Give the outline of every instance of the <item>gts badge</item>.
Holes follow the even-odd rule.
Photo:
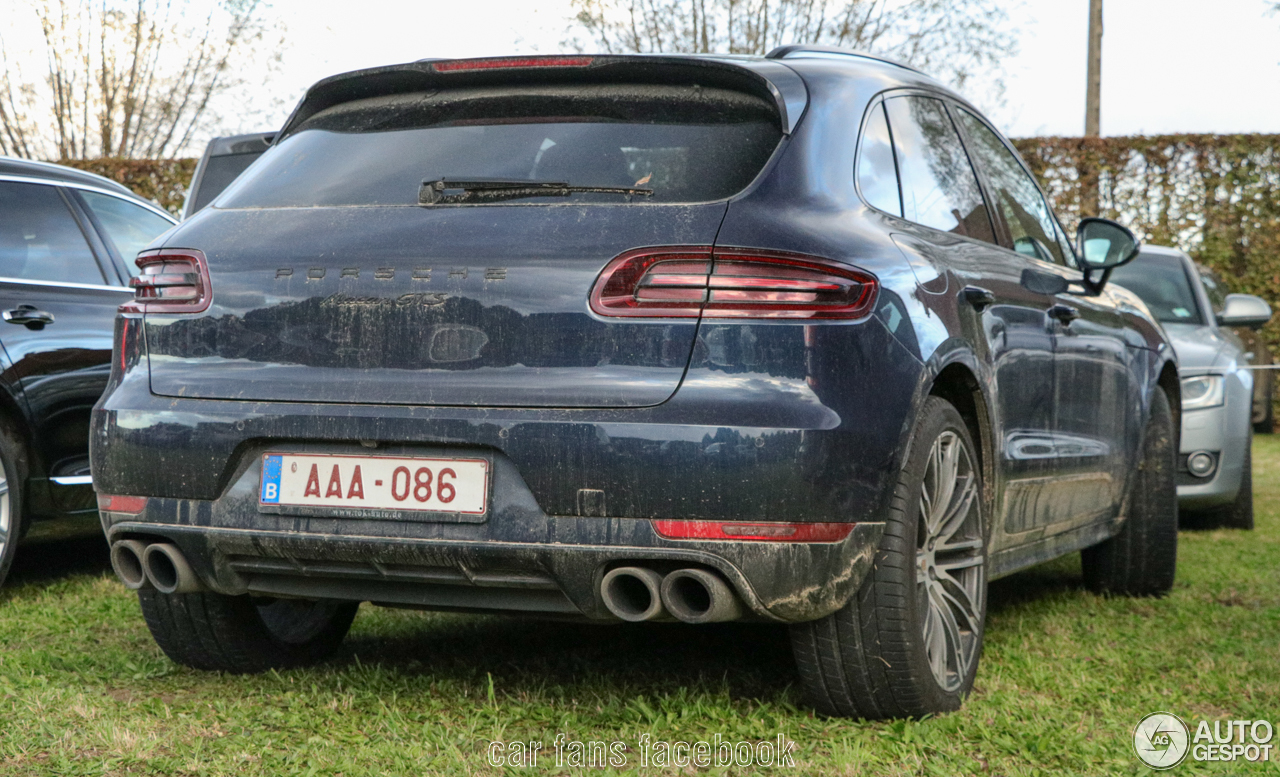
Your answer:
[[[416,267],[406,271],[400,271],[393,267],[378,267],[372,269],[372,277],[377,281],[390,281],[396,279],[399,272],[402,278],[407,273],[408,278],[415,282],[431,282],[433,274],[433,267]],[[471,273],[471,268],[463,267],[441,268],[439,274],[451,281],[466,280]],[[308,281],[318,281],[330,276],[328,267],[311,267],[304,270],[298,270],[296,274],[303,277]],[[492,267],[483,269],[483,278],[484,282],[503,281],[507,279],[507,268]],[[345,267],[337,270],[336,274],[339,280],[355,280],[361,277],[362,267]],[[278,268],[275,275],[276,280],[295,278],[295,268]]]
[[[409,293],[393,298],[369,297],[354,297],[340,293],[329,296],[322,301],[321,305],[342,308],[387,308],[434,307],[445,303],[450,295],[439,292],[426,292],[424,293]]]

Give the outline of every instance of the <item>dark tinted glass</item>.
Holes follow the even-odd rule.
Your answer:
[[[0,277],[46,281],[103,284],[103,275],[75,219],[55,187],[46,185],[9,182],[0,182]]]
[[[206,206],[223,191],[254,161],[261,156],[262,152],[209,157],[207,160],[197,189],[191,193],[192,205],[190,212],[192,214]]]
[[[902,215],[899,185],[889,128],[882,106],[877,106],[868,117],[861,142],[860,158],[858,164],[858,180],[860,190],[869,204],[882,211],[898,216]]]
[[[1183,261],[1176,257],[1148,254],[1141,254],[1131,262],[1114,269],[1110,277],[1110,282],[1121,286],[1137,294],[1145,303],[1158,320],[1168,323],[1204,324]]]
[[[654,195],[636,202],[697,202],[726,198],[746,187],[758,174],[781,138],[773,107],[761,99],[724,90],[641,87],[560,87],[556,88],[407,95],[344,104],[321,113],[269,151],[228,189],[218,208],[360,205],[416,205],[422,180],[492,178],[566,182],[580,186],[652,188]],[[574,194],[574,202],[626,203],[622,195]],[[546,199],[523,199],[521,203],[546,203]]]
[[[972,142],[971,151],[977,163],[985,172],[992,190],[996,208],[1008,227],[1014,248],[1019,253],[1045,261],[1066,264],[1052,215],[1034,181],[995,133],[967,111],[959,110],[958,116]]]
[[[885,102],[894,143],[902,189],[904,217],[921,225],[995,243],[990,220],[975,176],[959,136],[946,111],[944,104],[937,99],[913,96],[894,98]]]
[[[80,193],[82,198],[95,215],[132,274],[137,275],[140,271],[134,262],[138,253],[172,225],[171,221],[148,209],[122,198],[85,191]]]

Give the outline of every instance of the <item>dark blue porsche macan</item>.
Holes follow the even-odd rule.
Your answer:
[[[314,85],[266,153],[213,203],[139,256],[135,299],[120,309],[111,384],[92,415],[92,472],[117,574],[139,594],[148,626],[168,656],[194,668],[246,672],[322,659],[339,645],[360,603],[445,610],[538,613],[603,621],[759,621],[790,625],[800,679],[819,711],[873,719],[954,710],[973,684],[982,641],[987,580],[1080,549],[1094,590],[1157,596],[1173,585],[1176,553],[1175,459],[1179,394],[1175,357],[1141,301],[1106,280],[1139,246],[1123,226],[1087,218],[1071,242],[1011,145],[966,101],[916,70],[863,55],[792,46],[763,57],[577,56],[425,61],[340,75]]]

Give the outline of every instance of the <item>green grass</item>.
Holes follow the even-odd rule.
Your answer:
[[[244,678],[203,673],[175,666],[160,653],[145,628],[136,599],[109,577],[100,544],[29,549],[0,598],[0,774],[319,775],[501,774],[485,760],[489,741],[528,740],[620,740],[634,747],[643,732],[655,740],[772,739],[781,733],[798,743],[795,774],[1146,774],[1129,745],[1133,727],[1145,713],[1165,709],[1188,719],[1280,719],[1280,436],[1255,442],[1257,530],[1181,533],[1178,582],[1172,595],[1159,601],[1098,598],[1081,589],[1078,554],[992,584],[986,646],[974,693],[959,713],[917,722],[870,724],[818,718],[799,703],[785,630],[769,627],[613,627],[386,610],[365,606],[337,659],[320,667]],[[1187,761],[1172,773],[1275,774],[1278,763],[1203,765]],[[545,753],[538,766],[512,774],[611,773],[601,769],[557,769]]]

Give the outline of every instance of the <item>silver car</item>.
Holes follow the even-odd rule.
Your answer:
[[[1264,300],[1254,295],[1209,293],[1203,285],[1200,269],[1188,255],[1176,249],[1145,245],[1136,260],[1113,271],[1110,281],[1133,291],[1162,323],[1178,357],[1182,391],[1182,420],[1177,486],[1180,511],[1193,524],[1253,529],[1251,452],[1255,356],[1230,327],[1257,329],[1269,322],[1272,310]]]

